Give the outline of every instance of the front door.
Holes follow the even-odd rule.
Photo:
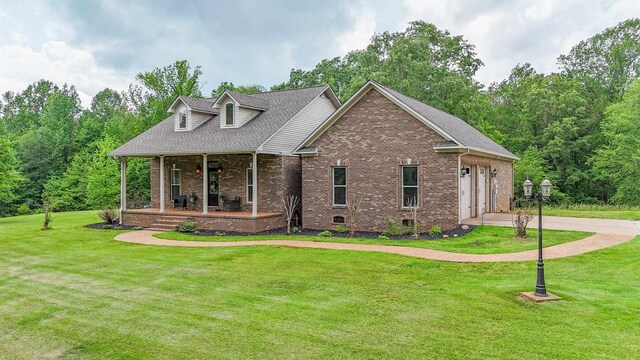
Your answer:
[[[472,195],[471,186],[471,173],[469,167],[464,167],[464,176],[460,178],[460,195],[461,203],[460,205],[461,219],[471,218],[471,193]]]
[[[215,161],[208,162],[208,170],[207,174],[208,178],[208,206],[219,206],[219,196],[220,192],[219,181],[219,163]]]

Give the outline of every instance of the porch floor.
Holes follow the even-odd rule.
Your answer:
[[[252,212],[242,211],[237,212],[217,211],[210,211],[206,214],[203,214],[202,211],[194,210],[181,210],[167,209],[161,214],[159,208],[147,208],[143,209],[129,209],[125,210],[125,213],[134,214],[160,214],[166,216],[195,217],[225,218],[245,219],[250,219],[280,216],[284,214],[280,213],[258,212],[257,217],[252,217]]]

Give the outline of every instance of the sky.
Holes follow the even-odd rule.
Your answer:
[[[287,81],[291,68],[311,69],[322,59],[345,55],[348,51],[366,47],[372,34],[405,30],[409,21],[422,20],[463,37],[476,46],[476,52],[485,65],[476,75],[476,79],[486,85],[506,78],[515,64],[529,62],[538,72],[557,71],[556,59],[580,41],[629,18],[640,17],[640,1],[634,0],[562,0],[492,0],[444,1],[440,0],[352,1],[263,0],[207,1],[131,0],[127,1],[101,0],[16,1],[0,0],[0,92],[17,91],[42,78],[58,83],[75,85],[84,106],[88,106],[92,97],[106,87],[122,91],[135,81],[135,74],[184,59],[203,68],[202,90],[205,95],[225,80],[237,85],[258,84],[266,87]]]

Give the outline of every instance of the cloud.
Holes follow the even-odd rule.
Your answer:
[[[376,15],[371,9],[359,7],[353,7],[349,9],[350,27],[335,37],[335,45],[340,55],[344,55],[350,51],[364,48],[368,45],[371,38],[376,30]]]
[[[566,53],[577,43],[635,14],[640,14],[640,3],[635,0],[622,0],[611,3],[607,1],[589,2],[578,0],[557,1],[553,0],[541,0],[533,2],[523,0],[511,1],[477,2],[441,2],[417,0],[402,0],[405,11],[405,20],[420,19],[433,23],[440,28],[450,30],[453,34],[461,35],[475,45],[478,55],[486,65],[477,72],[477,79],[486,84],[506,78],[515,64],[529,62],[540,72],[550,72],[557,71],[556,60],[559,55]]]
[[[89,106],[92,98],[95,94],[106,87],[118,90],[125,90],[131,81],[131,77],[119,73],[111,68],[100,66],[90,51],[71,47],[67,43],[60,41],[47,41],[39,50],[34,50],[29,47],[15,44],[0,46],[0,53],[8,55],[0,57],[0,88],[1,92],[10,91],[22,91],[30,84],[44,78],[59,84],[65,84],[74,85],[84,106]]]

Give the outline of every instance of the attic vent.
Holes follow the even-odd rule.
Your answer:
[[[320,96],[321,98],[328,99],[328,97],[326,93],[322,93]]]

